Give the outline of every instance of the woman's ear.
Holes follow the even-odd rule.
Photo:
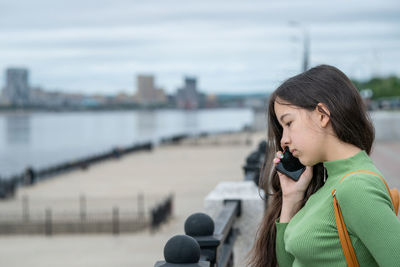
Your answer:
[[[327,127],[328,124],[330,120],[330,112],[326,105],[322,103],[318,103],[318,104],[315,109],[318,115],[318,119],[320,123],[320,126],[324,128]]]

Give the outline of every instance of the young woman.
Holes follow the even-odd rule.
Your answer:
[[[260,185],[270,195],[268,208],[260,225],[250,261],[250,266],[258,267],[273,266],[346,266],[346,262],[339,239],[334,212],[332,190],[336,188],[336,195],[358,262],[360,266],[400,266],[400,222],[396,215],[386,187],[380,178],[370,173],[358,173],[350,175],[340,183],[342,177],[352,171],[365,170],[382,175],[369,157],[374,139],[374,129],[363,102],[358,91],[345,74],[336,68],[328,65],[320,65],[289,79],[273,92],[269,99],[268,122],[268,134],[269,154],[264,165]],[[306,168],[298,182],[294,181],[274,169],[286,147]]]

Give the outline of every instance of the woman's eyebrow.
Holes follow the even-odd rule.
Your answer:
[[[290,115],[290,113],[287,113],[283,114],[280,118],[281,123],[283,119],[286,115]]]

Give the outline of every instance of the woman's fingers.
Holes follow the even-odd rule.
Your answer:
[[[277,151],[274,159],[273,161],[276,165],[277,164],[279,163],[281,158],[283,158],[283,153],[280,151],[278,151],[278,153]]]

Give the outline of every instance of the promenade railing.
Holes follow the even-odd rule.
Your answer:
[[[118,159],[126,154],[143,151],[152,151],[155,144],[152,142],[146,142],[131,145],[124,147],[121,146],[112,148],[111,150],[80,158],[73,160],[65,161],[65,162],[42,168],[35,168],[31,166],[27,166],[25,170],[21,173],[13,175],[9,177],[0,177],[0,200],[14,197],[16,191],[19,186],[30,186],[42,180],[48,179],[52,177],[72,171],[88,169],[91,165],[112,159]],[[159,145],[172,145],[179,144],[184,140],[201,138],[209,135],[209,133],[203,132],[196,135],[192,134],[179,134],[159,139]],[[224,132],[219,132],[220,134],[225,133],[231,133],[229,130]]]
[[[108,151],[81,158],[75,160],[67,161],[62,163],[47,167],[36,169],[32,167],[27,167],[23,173],[6,178],[0,178],[0,199],[6,199],[14,196],[18,186],[29,186],[46,179],[75,170],[86,170],[92,165],[110,159],[117,159],[128,153],[143,151],[151,151],[154,145],[150,142],[147,143],[137,144],[125,147],[116,147]]]
[[[197,213],[193,214],[186,219],[184,227],[186,235],[177,235],[171,238],[165,246],[164,251],[165,260],[157,262],[154,266],[158,267],[187,266],[233,267],[233,247],[238,231],[234,226],[235,221],[241,214],[241,200],[226,200],[223,208],[214,221],[211,217],[204,213]]]
[[[262,170],[262,166],[264,162],[264,160],[267,155],[267,142],[265,141],[261,141],[263,142],[260,142],[257,149],[249,154],[246,158],[246,163],[243,167],[244,172],[245,180],[252,181],[258,186],[259,182],[260,173]]]
[[[196,213],[190,216],[186,219],[184,229],[186,235],[177,235],[171,238],[166,244],[164,248],[164,260],[156,262],[155,267],[165,267],[180,266],[184,267],[195,266],[223,267],[228,266],[245,266],[248,254],[253,245],[258,227],[267,206],[267,197],[261,189],[258,189],[259,177],[262,170],[265,155],[267,154],[267,143],[263,140],[255,151],[250,153],[246,160],[246,164],[243,168],[245,176],[244,181],[240,181],[220,182],[213,191],[209,193],[205,199],[204,204],[205,209],[209,215],[202,213]]]
[[[68,198],[41,198],[24,196],[21,198],[4,202],[0,202],[0,235],[21,234],[43,234],[47,235],[60,234],[108,233],[117,234],[129,232],[133,232],[148,228],[154,231],[171,217],[173,212],[173,195],[164,196],[154,195],[145,195],[141,193],[134,197],[117,198],[97,197],[89,197],[82,195],[78,198],[74,199]]]

